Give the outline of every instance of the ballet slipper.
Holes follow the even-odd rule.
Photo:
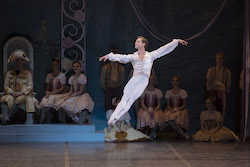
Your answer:
[[[112,114],[108,122],[108,125],[113,125],[120,119],[118,118],[117,118],[113,115],[115,114]]]
[[[120,119],[114,118],[112,120],[111,118],[108,122],[108,125],[113,125]]]

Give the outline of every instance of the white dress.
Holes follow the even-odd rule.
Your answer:
[[[68,112],[74,113],[78,113],[84,111],[82,110],[87,109],[91,113],[94,107],[94,103],[89,94],[88,93],[84,93],[84,94],[78,96],[72,97],[68,99],[61,104],[62,109],[63,109]],[[73,93],[75,93],[79,91],[81,85],[85,85],[87,83],[87,79],[85,75],[83,74],[82,74],[76,79],[74,79],[74,76],[71,76],[69,79],[69,83],[73,88]]]
[[[60,73],[58,76],[54,77],[53,77],[52,73],[51,73],[46,76],[46,83],[49,84],[49,90],[51,91],[55,91],[61,88],[61,86],[66,84],[66,77],[64,73]],[[51,107],[55,108],[55,103],[57,99],[61,96],[60,92],[59,94],[49,95],[49,97],[47,98],[43,97],[43,98],[40,104],[40,108],[45,107]]]
[[[181,110],[177,110],[177,111],[173,113],[166,109],[164,112],[165,118],[166,123],[167,121],[171,120],[175,121],[175,123],[179,124],[182,128],[187,129],[185,130],[189,129],[189,117],[188,110],[185,108]],[[165,95],[165,98],[170,101],[170,106],[173,110],[173,108],[178,108],[182,106],[183,104],[183,100],[185,100],[188,96],[187,92],[184,89],[180,89],[180,90],[178,94],[171,93],[173,92],[170,90],[167,91]]]
[[[139,109],[137,117],[137,129],[144,128],[142,127],[150,126],[152,129],[158,122],[159,126],[163,126],[163,125],[165,121],[163,112],[160,108],[158,111],[153,110],[158,106],[158,100],[161,99],[162,99],[163,95],[162,91],[159,89],[155,88],[155,90],[153,91],[149,91],[146,89],[141,97],[141,99],[143,99],[145,105],[148,109],[148,111],[146,111],[142,108]]]

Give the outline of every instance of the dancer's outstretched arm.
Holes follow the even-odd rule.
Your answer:
[[[117,61],[121,63],[125,63],[123,64],[131,62],[133,59],[134,61],[134,54],[126,54],[128,55],[116,54],[110,53],[106,55],[99,58],[99,61],[104,61],[104,62],[108,59],[110,61]]]
[[[188,42],[185,41],[181,39],[174,39],[173,41],[165,45],[154,51],[150,52],[150,53],[152,60],[154,60],[163,56],[171,52],[177,47],[179,43],[183,45],[187,46]]]

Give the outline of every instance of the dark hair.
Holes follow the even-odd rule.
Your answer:
[[[214,102],[216,102],[214,98],[210,96],[209,96],[205,99],[207,100],[205,101],[210,100],[212,104],[216,107],[216,103]]]
[[[115,54],[118,54],[119,52],[119,50],[117,49],[111,49],[111,52]]]
[[[59,64],[59,59],[60,58],[54,57],[51,62],[55,62],[54,61],[58,63],[59,65],[60,63]]]
[[[217,51],[216,56],[221,56],[224,60],[224,54],[222,52],[218,52]]]
[[[111,109],[115,109],[119,102],[120,102],[121,98],[122,97],[113,97],[112,100],[112,105]],[[114,103],[116,104],[113,104],[113,99],[116,98],[116,99]]]
[[[76,63],[77,63],[81,66],[79,67],[82,67],[82,64],[80,60],[75,60],[77,61],[74,61],[72,65]]]
[[[156,86],[157,82],[157,78],[151,73],[150,77],[149,78],[149,82],[152,82],[153,80],[153,86]]]
[[[179,82],[181,82],[181,78],[180,75],[174,75],[173,78],[176,78],[174,77],[178,78]]]
[[[142,41],[142,43],[145,43],[145,49],[148,47],[149,43],[149,42],[146,38],[142,36],[138,36],[137,38],[140,38]]]

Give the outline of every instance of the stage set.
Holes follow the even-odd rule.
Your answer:
[[[2,70],[0,72],[0,166],[9,167],[28,166],[66,166],[160,166],[250,166],[250,115],[249,111],[250,25],[250,0],[193,0],[189,1],[157,0],[47,0],[40,1],[22,0],[24,1],[14,0],[10,1],[2,1],[0,7],[0,62]]]

